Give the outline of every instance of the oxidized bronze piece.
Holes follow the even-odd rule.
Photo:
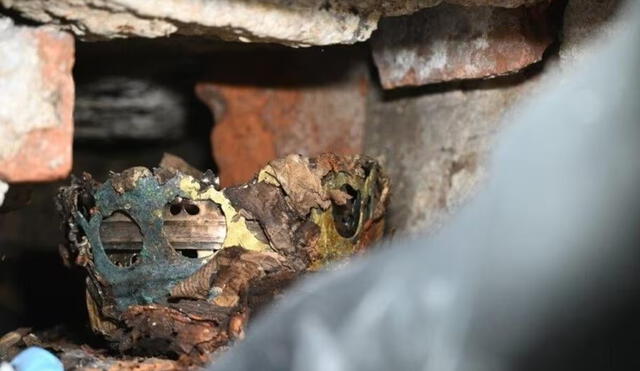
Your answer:
[[[343,157],[327,154],[310,160],[297,154],[270,162],[246,185],[220,189],[211,171],[201,173],[173,158],[152,171],[138,166],[113,175],[101,185],[87,173],[60,190],[57,201],[69,242],[60,250],[67,264],[83,267],[87,273],[87,302],[92,328],[116,344],[121,351],[144,354],[184,356],[203,359],[211,352],[242,336],[249,315],[271,300],[301,274],[360,252],[382,235],[389,182],[375,161],[364,157]]]

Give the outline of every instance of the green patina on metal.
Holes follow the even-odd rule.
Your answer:
[[[224,196],[223,192],[210,185],[205,185],[188,175],[177,173],[171,178],[161,183],[147,168],[131,168],[132,172],[126,175],[124,180],[111,178],[98,187],[93,195],[96,202],[89,219],[78,211],[73,212],[74,219],[84,232],[90,245],[96,279],[100,287],[92,286],[93,290],[108,291],[109,295],[98,295],[110,298],[118,312],[136,304],[164,303],[170,295],[171,288],[177,283],[192,275],[211,258],[188,258],[179,253],[172,247],[163,230],[163,210],[170,202],[178,197],[199,201],[206,200],[216,203],[223,210],[227,231],[222,247],[240,246],[248,250],[265,251],[270,249],[269,245],[258,240],[248,228],[245,220]],[[142,235],[142,249],[138,255],[139,260],[135,264],[125,267],[116,266],[109,257],[100,238],[100,228],[103,220],[116,212],[121,212],[129,216],[139,228]]]
[[[184,257],[172,248],[163,231],[162,209],[174,198],[187,196],[186,192],[179,188],[179,178],[175,177],[160,185],[157,178],[149,174],[136,180],[133,188],[120,193],[115,190],[111,180],[107,181],[98,188],[94,196],[96,205],[89,220],[79,212],[74,213],[75,219],[84,232],[90,244],[95,272],[103,290],[110,290],[116,308],[121,312],[131,305],[164,301],[169,294],[169,289],[177,282],[191,275],[205,263],[205,259],[191,258]],[[143,237],[143,244],[138,263],[128,267],[115,266],[108,257],[100,238],[100,227],[103,219],[118,211],[123,212],[130,216],[139,227]]]

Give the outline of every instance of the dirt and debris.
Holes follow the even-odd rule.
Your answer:
[[[100,349],[96,347],[70,340],[68,334],[71,329],[61,326],[35,332],[32,328],[21,328],[4,335],[0,340],[0,361],[8,361],[17,355],[22,350],[27,347],[36,346],[44,348],[56,354],[63,364],[65,370],[76,371],[124,371],[128,370],[145,371],[180,371],[200,369],[201,362],[196,362],[185,357],[177,359],[168,359],[153,357],[147,357],[120,355],[106,349]],[[208,359],[214,359],[216,355],[212,354]]]

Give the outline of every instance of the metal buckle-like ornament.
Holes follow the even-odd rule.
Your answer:
[[[359,252],[381,237],[384,226],[383,218],[388,194],[388,181],[375,161],[364,157],[342,157],[329,154],[310,159],[295,154],[270,163],[245,185],[220,189],[212,172],[200,173],[186,166],[165,165],[152,171],[142,167],[135,167],[110,176],[104,183],[98,183],[88,174],[73,180],[71,185],[60,190],[57,201],[69,242],[60,250],[67,264],[83,266],[87,273],[87,302],[92,328],[116,344],[120,350],[151,354],[171,354],[201,357],[242,336],[244,326],[251,313],[270,301],[303,272],[318,269]]]

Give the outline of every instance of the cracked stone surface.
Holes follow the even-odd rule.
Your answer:
[[[72,35],[46,27],[16,27],[8,18],[0,18],[0,179],[10,183],[19,182],[52,180],[64,177],[69,173],[71,167],[72,147],[74,86],[71,71],[74,60],[74,41]]]
[[[19,12],[22,16],[39,22],[56,24],[85,39],[135,37],[164,37],[172,34],[214,36],[227,40],[245,42],[273,42],[296,46],[340,44],[349,44],[369,39],[381,16],[407,14],[422,8],[438,5],[443,0],[299,0],[294,2],[287,0],[171,0],[148,1],[128,0],[89,0],[85,1],[71,0],[0,0],[3,6]],[[466,5],[489,5],[509,7],[532,3],[537,0],[448,0],[448,2]]]

